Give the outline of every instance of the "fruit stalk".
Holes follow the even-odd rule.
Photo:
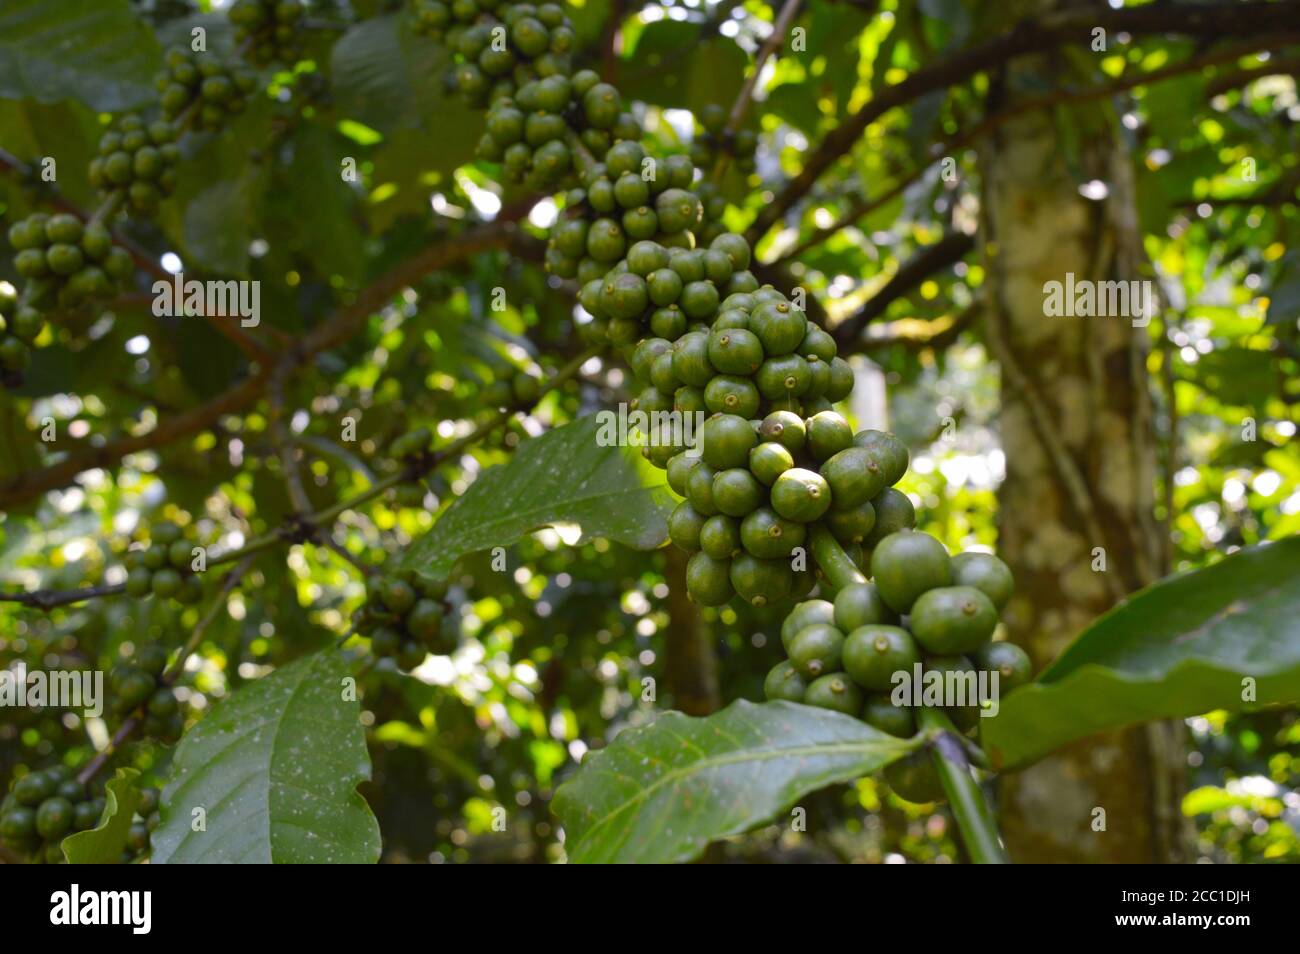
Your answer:
[[[772,31],[757,54],[751,71],[733,105],[722,135],[724,147],[720,150],[714,165],[707,175],[710,182],[719,184],[730,160],[736,135],[740,129],[753,96],[755,88],[766,62],[782,44],[801,5],[801,0],[786,0],[773,25]]]
[[[978,864],[1009,864],[994,820],[978,783],[972,774],[969,760],[953,724],[941,710],[923,706],[918,713],[919,728],[932,735],[932,755],[956,823],[972,861]]]
[[[830,531],[820,523],[814,523],[808,528],[812,555],[828,581],[836,591],[853,584],[866,582],[867,578],[857,567]]]

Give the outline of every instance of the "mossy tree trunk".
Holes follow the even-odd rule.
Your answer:
[[[1029,112],[1004,124],[982,144],[983,250],[987,272],[985,335],[1002,376],[1000,428],[1007,477],[999,492],[999,552],[1016,574],[1017,594],[1004,613],[1010,637],[1029,651],[1037,670],[1047,665],[1080,630],[1121,598],[1163,574],[1161,532],[1154,516],[1155,459],[1147,355],[1148,330],[1123,317],[1050,317],[1045,314],[1045,282],[1140,279],[1141,249],[1130,164],[1113,106],[1105,104],[1063,112]],[[1000,790],[1002,824],[1012,859],[1022,862],[1174,862],[1187,860],[1186,824],[1180,813],[1186,758],[1181,724],[1167,723],[1106,733],[1075,744],[1027,769],[1006,775]],[[1065,56],[1020,61],[995,80],[989,110],[1003,110],[1043,82],[1055,89],[1072,81]],[[1049,4],[1034,2],[1019,13],[1038,13]]]

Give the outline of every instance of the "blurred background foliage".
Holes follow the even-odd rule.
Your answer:
[[[494,168],[472,161],[483,118],[444,92],[445,54],[408,31],[400,2],[316,0],[302,60],[267,78],[267,94],[222,133],[187,136],[180,186],[156,224],[130,222],[127,233],[172,271],[261,280],[265,338],[290,344],[391,269],[477,234],[492,240],[436,270],[420,269],[344,343],[319,355],[286,395],[313,505],[321,509],[362,490],[386,468],[385,444],[417,425],[448,441],[482,419],[481,391],[516,368],[554,369],[576,354],[573,289],[543,273],[541,235],[558,214],[555,201],[502,188]],[[550,861],[564,857],[547,799],[586,751],[675,701],[674,633],[701,631],[716,660],[717,702],[760,698],[762,677],[781,655],[774,636],[787,607],[692,608],[669,552],[638,553],[598,540],[575,548],[547,530],[512,548],[500,573],[485,554],[463,560],[450,582],[464,632],[460,648],[407,676],[383,663],[366,675],[364,705],[375,775],[366,789],[391,861]],[[1149,329],[1151,386],[1158,392],[1173,567],[1199,567],[1239,547],[1300,532],[1296,313],[1300,298],[1297,48],[1283,46],[1113,92],[1043,89],[1044,107],[1079,139],[1092,121],[1117,124],[1131,149],[1144,249],[1165,300]],[[970,236],[979,221],[980,179],[974,149],[989,109],[983,77],[928,94],[877,119],[757,244],[768,281],[806,286],[833,324],[870,305],[870,323],[851,347],[860,382],[851,410],[858,426],[891,426],[913,450],[913,470],[901,485],[917,505],[921,527],[956,548],[997,545],[998,374],[971,316],[984,276],[970,242],[912,274],[904,266],[948,235]],[[263,406],[221,416],[209,431],[140,453],[6,510],[0,534],[0,576],[9,590],[121,580],[120,555],[133,532],[162,517],[195,523],[205,543],[233,547],[281,524],[290,509]],[[60,458],[66,441],[88,447],[211,400],[249,373],[245,357],[204,323],[151,316],[146,282],[104,312],[65,315],[49,327],[22,385],[0,393],[0,483]],[[760,133],[755,173],[729,173],[727,224],[744,232],[831,130],[884,87],[986,36],[996,0],[808,0],[798,17],[808,49],[768,63],[751,110]],[[700,108],[732,101],[775,13],[766,2],[585,2],[572,6],[581,57],[634,98],[660,153],[688,147]],[[1300,722],[1291,710],[1193,719],[1192,788],[1183,809],[1197,824],[1199,856],[1213,861],[1300,861]],[[264,554],[211,629],[184,690],[197,713],[258,673],[339,637],[365,589],[349,560],[323,547],[293,546]],[[219,2],[116,0],[107,7],[135,32],[106,85],[87,67],[79,86],[0,97],[0,145],[19,160],[57,157],[59,194],[85,208],[94,204],[84,172],[107,111],[148,104],[163,49],[204,24],[216,49],[232,45]],[[869,778],[808,800],[807,832],[767,829],[713,848],[713,860],[941,861],[959,857],[946,813],[899,800]],[[430,478],[419,509],[385,499],[343,515],[334,537],[353,559],[378,564],[424,532],[483,469],[502,462],[522,439],[626,397],[619,366],[591,362],[578,382]],[[153,637],[179,646],[201,610],[114,598],[43,613],[7,605],[0,609],[0,660],[49,667],[100,667],[124,645]],[[84,757],[107,730],[71,715],[8,708],[0,725],[0,778],[23,766]],[[1198,54],[1190,41],[1120,37],[1104,56],[1072,49],[1099,88]],[[14,173],[0,179],[0,211],[9,222],[49,202],[39,185]],[[143,746],[130,758],[158,778],[170,753]],[[47,416],[67,438],[45,447],[33,435]],[[89,16],[102,0],[65,0],[65,17]],[[493,830],[495,807],[508,809],[507,832]],[[356,442],[340,439],[344,418],[356,420]],[[354,181],[339,177],[343,157],[356,161]],[[6,248],[0,279],[15,282]]]

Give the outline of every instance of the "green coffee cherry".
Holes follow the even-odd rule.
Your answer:
[[[857,434],[853,440],[853,445],[869,452],[882,473],[886,484],[892,486],[906,473],[910,458],[907,447],[892,433],[875,430],[865,430]]]
[[[887,537],[876,546],[871,556],[871,573],[881,597],[888,606],[900,613],[909,613],[918,597],[928,590],[948,586],[951,581],[951,562],[946,550],[940,542],[930,535],[905,529]]]
[[[700,551],[692,556],[687,565],[686,578],[688,594],[692,600],[704,606],[717,606],[727,602],[735,593],[731,582],[729,561],[717,560]]]
[[[298,41],[302,31],[296,26],[306,10],[300,0],[236,0],[229,10],[229,20],[235,27],[235,41],[253,63],[262,67],[276,61],[291,66],[298,58]]]
[[[175,144],[176,129],[170,122],[160,121],[146,127],[140,117],[128,115],[119,118],[101,138],[98,156],[90,163],[89,176],[91,184],[99,189],[106,198],[115,197],[134,212],[148,214],[155,211],[160,200],[173,191],[177,181],[176,166],[181,155]],[[82,241],[79,234],[73,241]]]
[[[887,487],[871,500],[875,516],[874,525],[862,542],[864,547],[873,548],[886,537],[903,530],[909,530],[915,527],[915,510],[908,496],[891,487]]]
[[[849,715],[858,715],[864,704],[863,692],[847,677],[841,673],[834,673],[813,680],[808,686],[804,696],[804,704],[833,710]]]
[[[911,675],[913,666],[922,660],[917,642],[907,630],[894,626],[873,624],[862,626],[848,634],[843,649],[843,665],[845,670],[856,683],[865,689],[883,692],[895,688],[894,675],[903,672]]]
[[[930,751],[926,749],[921,749],[890,765],[885,772],[885,778],[897,796],[905,800],[916,803],[931,803],[945,800],[945,793]]]
[[[740,526],[740,542],[748,553],[761,559],[787,559],[796,548],[802,546],[806,537],[806,528],[804,524],[783,518],[770,508],[760,507],[745,516]]]
[[[999,611],[1004,607],[1014,591],[1014,582],[1011,572],[1004,562],[995,556],[975,551],[968,551],[951,557],[953,584],[973,587],[983,592]]]
[[[897,616],[884,604],[874,583],[867,582],[844,587],[834,597],[834,623],[844,632],[848,633],[864,626],[883,624],[891,624],[897,622]]]
[[[1032,677],[1032,663],[1023,649],[1009,642],[990,642],[978,649],[973,656],[974,664],[981,670],[998,673],[999,680],[998,689],[999,693],[1005,693],[1028,682]]]
[[[889,735],[901,738],[908,738],[915,734],[916,730],[915,714],[910,707],[893,705],[887,693],[883,695],[869,694],[860,716],[863,721]]]
[[[771,501],[773,509],[787,519],[802,523],[809,523],[819,518],[830,508],[832,501],[831,490],[825,479],[818,473],[801,468],[793,468],[782,473],[772,486]]]
[[[743,599],[755,606],[763,606],[778,602],[788,596],[794,585],[793,573],[787,561],[781,559],[767,560],[758,558],[747,552],[742,552],[731,561],[730,580],[737,594]]]
[[[799,703],[804,700],[807,683],[790,661],[784,660],[771,669],[764,681],[764,694],[766,699],[773,701],[782,700]]]
[[[833,625],[833,605],[825,600],[818,599],[802,602],[796,605],[783,622],[781,630],[781,639],[787,653],[795,636],[806,627],[818,624]]]
[[[833,626],[825,623],[816,623],[803,627],[790,641],[788,652],[790,661],[799,673],[809,680],[840,670],[845,639],[844,634]]]
[[[947,655],[973,652],[990,640],[998,621],[997,610],[991,600],[980,590],[967,586],[948,586],[928,590],[920,595],[912,606],[909,625],[917,640],[927,653]]]

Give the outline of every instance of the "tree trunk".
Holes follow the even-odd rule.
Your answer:
[[[716,655],[706,627],[702,626],[698,608],[687,598],[686,577],[687,556],[675,547],[665,549],[667,579],[669,586],[669,624],[664,645],[666,682],[673,708],[692,716],[706,716],[720,708],[720,691],[718,681]]]
[[[1063,116],[1044,111],[1027,112],[1002,126],[981,145],[986,286],[985,334],[1002,374],[1000,427],[1007,474],[999,493],[999,553],[1015,573],[1017,592],[1004,615],[1010,638],[1028,650],[1037,672],[1047,665],[1080,630],[1123,596],[1162,575],[1163,546],[1154,514],[1155,459],[1146,353],[1148,331],[1125,317],[1051,317],[1045,314],[1045,282],[1138,279],[1141,250],[1129,157],[1121,144],[1114,108],[1104,104]],[[1003,828],[1012,860],[1023,862],[1174,862],[1187,860],[1187,830],[1179,807],[1186,780],[1181,723],[1165,723],[1094,735],[1002,780],[1000,796]],[[1037,84],[1068,83],[1063,55],[1020,61],[996,84],[990,111],[1005,109]]]

